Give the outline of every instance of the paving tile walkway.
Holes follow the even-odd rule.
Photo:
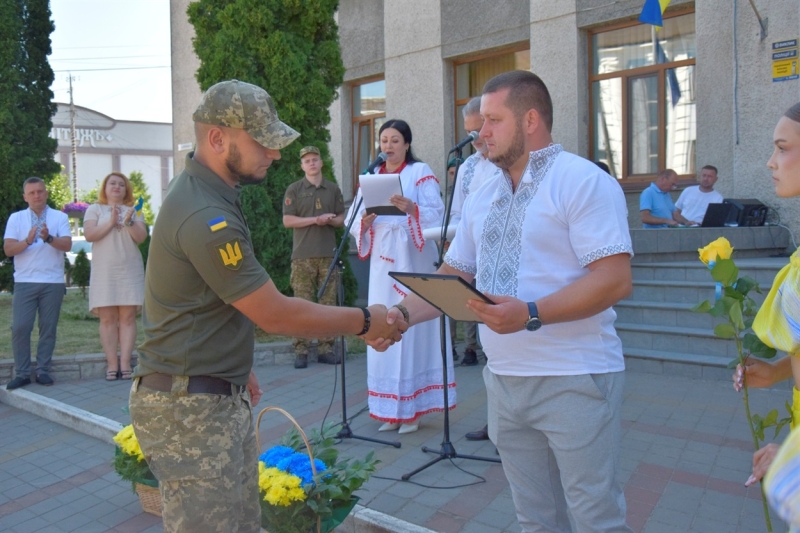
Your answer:
[[[728,382],[699,380],[680,376],[627,372],[623,414],[623,437],[620,469],[628,502],[628,523],[638,533],[761,533],[765,531],[759,489],[742,485],[749,474],[752,448],[741,399]],[[112,446],[0,403],[0,531],[108,531],[151,532],[162,531],[158,518],[143,513],[129,486],[117,478],[110,466]],[[376,432],[379,424],[366,413],[366,361],[363,355],[347,361],[347,412],[355,435],[403,442],[399,448],[349,438],[338,444],[343,455],[362,456],[372,450],[381,461],[380,469],[362,492],[361,505],[443,533],[502,533],[519,531],[507,482],[499,464],[463,459],[441,461],[404,482],[399,477],[434,458],[420,450],[423,445],[438,451],[442,440],[443,414],[425,416],[419,432],[401,436]],[[332,366],[313,364],[303,371],[288,365],[264,366],[255,368],[265,394],[261,407],[272,404],[287,409],[306,428],[319,427],[322,421],[341,421],[340,375]],[[495,458],[495,451],[491,442],[466,442],[463,435],[485,423],[485,396],[480,367],[456,367],[459,403],[450,416],[452,442],[459,453]],[[97,380],[59,382],[53,387],[30,386],[26,389],[126,424],[129,420],[125,410],[130,383]],[[790,395],[786,389],[752,391],[751,399],[753,411],[764,414],[771,408],[781,408]],[[263,447],[271,446],[290,426],[277,412],[264,416],[259,430]],[[785,526],[773,516],[774,532],[786,532]]]

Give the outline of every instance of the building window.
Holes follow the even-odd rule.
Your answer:
[[[664,26],[658,32],[651,25],[631,24],[604,31],[599,30],[590,34],[590,51],[592,62],[590,76],[591,140],[592,160],[606,162],[615,178],[627,181],[650,181],[659,170],[671,168],[680,175],[695,177],[696,116],[695,101],[695,15],[685,13],[664,18]]]
[[[464,61],[454,62],[455,74],[455,108],[454,112],[455,134],[457,138],[453,140],[453,144],[462,138],[464,130],[462,111],[463,106],[467,104],[471,98],[481,95],[483,87],[488,80],[499,74],[513,70],[523,70],[530,71],[530,51],[526,44],[524,48],[504,52],[487,56],[482,56]],[[473,150],[470,145],[467,150]]]
[[[384,79],[368,81],[352,87],[353,159],[353,192],[358,186],[358,176],[380,152],[379,136],[379,129],[386,119],[385,111],[386,95]]]

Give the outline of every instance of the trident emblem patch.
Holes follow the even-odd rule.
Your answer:
[[[243,258],[239,240],[238,238],[230,241],[216,246],[219,253],[223,264],[226,268],[233,270],[238,270],[241,266],[242,260]]]

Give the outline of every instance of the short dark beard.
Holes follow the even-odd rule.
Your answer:
[[[508,170],[519,158],[523,156],[525,152],[524,137],[522,131],[522,120],[521,118],[517,120],[515,133],[511,144],[505,152],[489,158],[490,161],[503,170]]]
[[[229,154],[225,161],[226,167],[231,174],[233,176],[238,179],[239,185],[249,185],[260,184],[265,180],[266,176],[260,177],[243,173],[240,167],[241,163],[241,155],[236,144],[231,142]]]

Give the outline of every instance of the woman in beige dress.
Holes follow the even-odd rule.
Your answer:
[[[113,172],[104,178],[100,188],[98,202],[87,209],[84,219],[84,233],[87,241],[93,243],[89,303],[90,312],[100,319],[100,338],[107,361],[106,380],[131,379],[131,358],[136,338],[136,316],[142,305],[144,294],[144,270],[142,257],[137,245],[145,240],[147,233],[142,216],[135,213],[132,186],[127,177],[120,172]],[[121,355],[117,359],[117,347]]]

